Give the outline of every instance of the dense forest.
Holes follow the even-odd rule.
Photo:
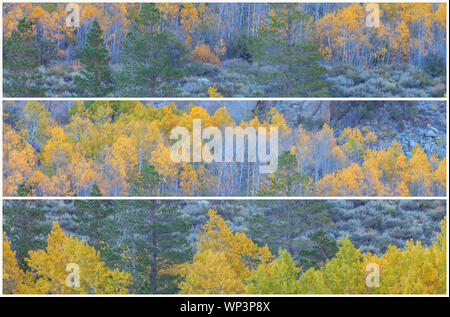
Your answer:
[[[152,294],[167,293],[204,294],[446,294],[446,200],[371,200],[307,201],[303,200],[283,201],[229,201],[93,200],[12,200],[4,202],[3,294],[70,294],[89,293],[106,294],[129,293]],[[79,287],[66,284],[66,264],[79,265]],[[375,287],[365,281],[375,264],[380,269],[379,286]]]
[[[159,102],[158,106],[137,101],[88,101],[62,102],[52,107],[52,102],[4,102],[3,149],[3,192],[5,196],[89,196],[96,186],[104,196],[366,196],[443,196],[446,192],[446,163],[445,126],[426,118],[428,129],[422,139],[426,141],[425,147],[406,139],[407,153],[399,142],[406,143],[394,134],[388,138],[381,129],[374,133],[369,126],[339,126],[336,133],[330,123],[299,117],[300,124],[287,122],[284,115],[269,103],[266,112],[259,102],[246,114],[230,116],[237,109],[241,110],[239,102],[224,106],[219,102],[212,102],[214,110],[208,112],[201,103],[178,106],[172,102]],[[229,127],[278,128],[278,147],[277,168],[275,172],[265,173],[260,172],[261,161],[251,162],[246,155],[243,162],[237,160],[237,150],[232,150],[234,161],[188,162],[175,162],[171,156],[173,140],[169,138],[172,129],[179,126],[187,128],[192,134],[194,119],[201,119],[202,127]],[[414,104],[387,104],[384,111],[396,112],[397,107],[405,109],[399,120],[410,135],[417,131],[408,129],[404,119],[409,108],[414,109]],[[441,110],[445,111],[445,103],[424,103],[424,108],[437,107],[437,121],[442,117]],[[213,153],[226,151],[224,144],[208,148]],[[431,142],[444,144],[437,155],[430,146]],[[267,132],[262,142],[269,142],[271,132]],[[419,116],[409,118],[416,127]],[[436,130],[441,135],[428,136]],[[374,104],[368,102],[364,107],[371,108]],[[375,111],[384,107],[375,104]],[[248,141],[242,131],[242,139]],[[204,138],[202,146],[209,142]],[[394,123],[388,128],[394,130]],[[440,128],[440,132],[430,124]]]
[[[3,35],[4,95],[11,97],[59,96],[175,97],[208,96],[208,88],[215,88],[219,96],[234,97],[271,96],[324,97],[404,96],[415,97],[443,97],[446,92],[446,3],[379,3],[380,23],[376,28],[368,24],[368,15],[373,14],[366,6],[356,3],[176,3],[84,3],[68,10],[64,3],[8,3],[3,6]],[[76,15],[79,26],[71,25]]]

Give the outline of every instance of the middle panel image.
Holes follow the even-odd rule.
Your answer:
[[[352,196],[357,197],[380,196],[444,196],[446,191],[446,102],[432,101],[326,101],[247,100],[220,101],[216,100],[182,101],[161,100],[123,101],[37,101],[6,101],[3,106],[3,195],[8,196],[209,196],[255,197],[260,196]]]

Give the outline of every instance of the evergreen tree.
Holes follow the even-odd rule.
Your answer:
[[[105,97],[112,91],[113,87],[112,83],[113,79],[112,73],[109,64],[110,58],[102,36],[103,36],[103,31],[95,18],[87,36],[86,44],[81,53],[81,57],[80,61],[83,66],[81,73],[82,74],[75,77],[75,82],[80,96],[84,96]]]
[[[144,163],[141,172],[137,176],[134,182],[134,187],[132,191],[133,196],[155,196],[159,195],[160,183],[162,179],[161,175],[158,173],[153,165]]]
[[[299,262],[301,266],[304,271],[312,267],[318,269],[325,264],[327,260],[333,258],[338,251],[339,250],[338,246],[337,241],[328,235],[321,228],[315,232],[308,233],[308,239],[311,244],[311,248],[302,248],[299,252]]]
[[[142,6],[133,23],[124,43],[123,54],[123,70],[119,77],[120,87],[117,87],[121,93],[128,96],[147,97],[163,97],[174,96],[177,91],[175,84],[170,81],[183,77],[183,72],[176,67],[181,55],[182,50],[175,38],[168,31],[160,29],[160,23],[161,19],[160,12],[156,7],[154,3],[144,3]]]
[[[191,248],[186,238],[190,229],[190,224],[182,218],[182,213],[177,210],[175,205],[153,200],[128,200],[118,203],[121,205],[118,219],[121,226],[123,240],[120,242],[121,258],[125,260],[124,267],[132,274],[136,293],[154,294],[159,293],[175,293],[177,289],[176,281],[177,273],[174,266],[188,261],[192,255]]]
[[[25,197],[30,196],[32,188],[25,183],[27,182],[23,182],[18,186],[17,191],[17,196],[21,197]]]
[[[6,202],[3,209],[3,229],[6,233],[7,239],[11,241],[13,247],[16,252],[16,257],[20,266],[26,269],[26,265],[24,260],[29,250],[33,250],[43,248],[46,244],[46,238],[51,229],[50,222],[46,220],[46,215],[47,211],[40,206],[41,201],[25,200],[17,200],[10,203]],[[18,191],[24,191],[25,186],[19,186]]]
[[[270,178],[267,190],[260,190],[257,195],[264,196],[294,196],[299,193],[303,195],[302,191],[307,187],[310,182],[310,178],[303,173],[298,172],[294,172],[297,168],[297,161],[296,156],[288,151],[283,151],[278,160],[278,167],[277,171],[272,178]]]
[[[112,251],[111,241],[117,234],[114,216],[116,210],[111,200],[85,199],[87,200],[75,200],[74,205],[76,212],[73,216],[74,227],[77,235],[87,240],[87,242],[97,250],[101,251],[102,257],[107,264],[116,260]],[[102,196],[98,186],[94,183],[90,195],[92,197],[98,197]]]
[[[249,235],[251,239],[259,245],[263,245],[267,243],[272,252],[276,252],[279,248],[286,249],[293,257],[296,262],[300,265],[299,252],[303,247],[308,231],[312,228],[327,224],[331,219],[328,209],[328,205],[322,202],[300,201],[283,201],[271,208],[255,209],[258,211],[250,217],[249,226]]]
[[[42,77],[38,69],[40,62],[40,58],[39,51],[36,47],[33,37],[32,30],[32,24],[28,22],[23,17],[19,22],[16,30],[12,32],[11,36],[6,39],[3,44],[4,52],[4,58],[3,62],[4,70],[4,75],[3,91],[6,97],[44,97],[46,92],[46,88],[39,87],[38,82]]]
[[[257,40],[252,47],[254,60],[262,64],[273,66],[275,70],[260,78],[262,82],[271,85],[267,94],[273,95],[274,89],[278,89],[278,95],[283,96],[297,96],[316,97],[329,96],[325,83],[322,78],[326,72],[326,68],[318,63],[321,58],[316,45],[307,42],[306,35],[306,27],[311,20],[309,16],[299,8],[297,4],[291,3],[286,4],[277,4],[273,6],[277,13],[270,16],[269,27],[261,32]]]

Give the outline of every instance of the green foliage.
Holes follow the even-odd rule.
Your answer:
[[[190,259],[192,255],[191,248],[186,238],[190,225],[182,216],[175,206],[153,200],[126,200],[118,203],[117,207],[120,211],[117,220],[120,225],[120,234],[123,238],[116,249],[122,260],[122,266],[132,274],[135,285],[135,293],[150,294],[173,293],[177,291],[176,279],[177,274],[173,267]]]
[[[19,184],[17,191],[17,196],[22,197],[30,196],[32,188],[25,183],[27,182],[21,182],[23,183]]]
[[[321,202],[287,201],[280,201],[271,208],[254,213],[249,221],[249,237],[258,244],[261,245],[267,244],[273,253],[280,248],[285,249],[292,255],[297,263],[301,263],[300,252],[303,242],[299,239],[302,235],[312,228],[326,224],[331,220],[328,208],[332,208]]]
[[[300,172],[298,173],[291,172],[297,169],[297,160],[296,156],[288,151],[283,151],[278,160],[278,169],[276,174],[269,181],[269,186],[267,191],[263,190],[259,190],[258,194],[262,196],[266,195],[271,196],[277,195],[284,196],[292,196],[296,192],[301,192],[301,188],[304,188],[309,183],[310,179],[308,176]]]
[[[301,269],[296,267],[296,265],[290,254],[286,250],[280,249],[278,253],[278,256],[275,260],[268,264],[262,264],[258,266],[258,268],[253,271],[247,281],[246,293],[253,294],[294,294],[298,293],[298,277]]]
[[[162,179],[161,175],[156,171],[154,166],[150,164],[145,164],[142,168],[141,172],[137,176],[134,182],[133,195],[138,196],[154,196],[159,194],[160,183]]]
[[[226,56],[230,58],[240,58],[245,60],[251,63],[253,60],[253,56],[251,50],[252,45],[254,45],[254,38],[243,32],[233,37],[227,47]]]
[[[304,12],[298,8],[297,4],[279,4],[275,6],[278,10],[277,15],[270,17],[270,27],[261,33],[252,48],[254,58],[257,62],[267,64],[275,67],[275,70],[263,76],[262,81],[272,86],[275,82],[278,87],[280,96],[328,96],[328,92],[322,77],[326,72],[326,68],[318,63],[321,57],[315,44],[308,43],[305,39],[298,35],[305,34],[305,26],[311,18]]]
[[[424,71],[431,75],[433,77],[438,77],[442,76],[445,77],[446,71],[446,61],[444,57],[442,56],[432,55],[428,55],[424,60]]]
[[[74,205],[76,212],[73,216],[73,221],[75,225],[75,230],[78,235],[84,237],[96,250],[100,250],[102,257],[107,264],[115,263],[116,258],[112,250],[112,240],[117,234],[117,229],[115,228],[114,217],[116,211],[112,201],[94,199],[88,200],[75,200]],[[98,197],[102,196],[97,184],[94,184],[89,197]]]
[[[317,269],[324,265],[328,259],[333,258],[338,250],[338,245],[335,239],[332,238],[328,235],[321,229],[320,229],[315,232],[308,233],[309,242],[312,244],[310,248],[302,248],[299,252],[299,262],[302,268],[306,270],[312,267]]]
[[[37,83],[42,77],[38,69],[40,62],[39,50],[36,47],[32,33],[32,25],[23,18],[19,22],[16,30],[13,31],[10,37],[6,38],[3,43],[4,54],[3,65],[5,71],[3,76],[4,78],[3,91],[6,96],[11,97],[45,97],[46,89],[38,86]]]
[[[302,117],[304,116],[299,115],[297,119],[296,127],[297,126],[301,124],[306,130],[313,131],[315,131],[321,129],[326,122],[322,119],[315,119],[307,117]]]
[[[113,79],[112,73],[109,64],[110,58],[108,55],[108,50],[105,45],[103,38],[103,32],[96,19],[95,19],[87,35],[87,41],[81,53],[81,57],[80,61],[83,66],[81,72],[81,76],[75,76],[75,82],[80,96],[84,96],[103,97],[108,95],[112,91],[113,87],[112,83]]]
[[[182,71],[173,65],[177,65],[181,53],[178,47],[177,41],[169,31],[162,31],[159,24],[161,17],[159,11],[153,3],[143,3],[139,13],[135,18],[130,30],[127,35],[123,48],[123,68],[118,80],[118,90],[127,96],[148,97],[175,96],[177,92],[176,85],[171,81],[180,78],[184,75]]]
[[[35,205],[35,202],[28,200],[21,200],[3,209],[3,230],[6,232],[7,238],[13,244],[17,259],[19,264],[22,268],[26,268],[26,264],[24,260],[29,250],[32,250],[42,248],[46,245],[46,238],[51,229],[50,223],[46,219],[46,210]],[[19,189],[21,195],[29,192],[26,186],[20,186]]]

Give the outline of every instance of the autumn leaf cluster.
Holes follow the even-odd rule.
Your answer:
[[[266,245],[258,246],[242,232],[234,232],[226,222],[213,210],[209,210],[209,221],[203,226],[197,240],[197,251],[191,261],[171,267],[171,271],[179,275],[179,292],[186,294],[435,294],[444,294],[446,290],[446,220],[442,220],[437,238],[430,247],[424,248],[420,241],[407,241],[403,249],[391,245],[383,255],[363,253],[353,245],[348,236],[341,238],[339,250],[333,258],[328,260],[319,269],[311,268],[305,271],[296,265],[290,253],[280,248],[277,256],[273,255]],[[114,294],[127,293],[132,282],[130,274],[117,269],[111,270],[100,259],[100,252],[77,238],[65,236],[58,223],[54,223],[45,250],[31,250],[25,260],[29,269],[23,270],[19,266],[10,242],[4,238],[3,245],[3,291],[7,294]],[[80,285],[76,287],[66,285],[67,272],[66,267],[70,262],[80,266]],[[370,270],[366,268],[375,266],[379,269],[378,284],[374,286],[368,281]]]
[[[261,119],[257,116],[248,121],[235,122],[226,108],[219,108],[211,116],[203,107],[191,104],[188,110],[180,110],[173,104],[158,107],[138,102],[120,101],[74,102],[69,111],[68,123],[59,125],[41,103],[32,101],[25,104],[15,128],[5,123],[3,134],[3,165],[4,195],[15,196],[20,185],[28,187],[30,195],[63,196],[87,196],[96,183],[103,195],[238,195],[243,194],[247,196],[266,195],[375,196],[442,196],[446,189],[446,158],[428,154],[417,144],[407,157],[400,144],[394,140],[388,148],[379,147],[377,136],[369,129],[345,128],[338,136],[328,124],[316,131],[309,131],[300,124],[296,130],[287,125],[283,115],[273,108]],[[213,126],[222,130],[226,127],[254,128],[265,127],[268,131],[272,126],[279,129],[279,164],[277,172],[260,175],[257,162],[204,163],[175,163],[171,158],[171,148],[170,131],[177,126],[185,127],[191,132],[193,119],[201,119],[202,128]],[[211,86],[209,92],[213,97],[219,93]]]

